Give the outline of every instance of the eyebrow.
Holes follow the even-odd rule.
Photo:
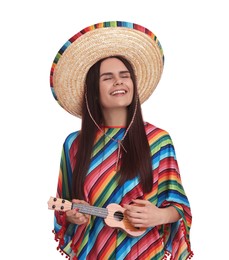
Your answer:
[[[111,72],[106,72],[102,74],[101,73],[100,77],[105,76],[110,76],[114,74]],[[120,71],[119,74],[124,74],[129,73],[129,74],[131,73],[127,70],[125,71]]]

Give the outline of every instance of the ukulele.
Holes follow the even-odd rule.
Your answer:
[[[99,217],[104,218],[104,222],[109,226],[113,228],[117,228],[122,230],[132,237],[137,237],[142,235],[146,230],[147,229],[142,228],[134,227],[128,220],[125,215],[125,209],[119,205],[114,203],[110,204],[105,208],[92,206],[88,205],[73,203],[67,200],[59,198],[51,197],[50,198],[48,202],[48,209],[53,210],[65,212],[66,211],[77,208],[80,213],[91,215]]]

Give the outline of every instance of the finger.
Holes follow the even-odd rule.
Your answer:
[[[82,213],[76,213],[75,216],[76,218],[81,219],[86,218],[84,214]]]
[[[74,210],[70,210],[66,212],[66,216],[69,217],[71,217],[75,215],[76,213],[76,211]]]
[[[82,224],[87,223],[89,219],[90,218],[88,218],[84,215],[80,216],[77,220]]]
[[[136,228],[146,228],[146,226],[142,223],[136,223],[131,225],[134,226]]]
[[[144,221],[140,218],[128,218],[128,220],[131,224],[132,226],[137,227],[143,227],[144,225]]]
[[[149,204],[149,201],[145,200],[135,199],[137,200],[132,200],[132,202],[135,202],[133,203],[140,205],[138,206],[142,205],[140,206],[145,206]]]
[[[137,205],[129,205],[127,208],[128,214],[129,212],[132,213],[144,213],[145,211],[145,207],[144,207]]]
[[[137,212],[129,210],[127,210],[126,209],[125,214],[128,219],[138,219],[142,218],[142,213],[141,212]]]
[[[137,206],[132,204],[130,205],[124,204],[124,208],[129,211],[134,212],[138,212],[139,211],[139,207],[137,207]]]
[[[132,223],[134,221],[136,224],[138,222],[139,224],[139,222],[142,218],[140,213],[131,213],[127,215],[127,217]]]

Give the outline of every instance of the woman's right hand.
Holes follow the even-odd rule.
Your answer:
[[[68,222],[79,225],[84,224],[86,224],[89,220],[90,216],[86,214],[80,213],[77,208],[70,210],[66,212],[66,217]],[[88,203],[82,200],[79,200],[76,199],[72,200],[72,203],[82,204],[89,205]]]

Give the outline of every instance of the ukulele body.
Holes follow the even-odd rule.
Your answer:
[[[121,229],[121,230],[126,232],[127,233],[132,237],[137,237],[142,235],[146,230],[146,229],[141,228],[137,228],[130,224],[125,214],[125,209],[119,205],[114,203],[111,204],[110,204],[106,207],[108,210],[108,215],[105,219],[104,217],[104,222],[109,226],[113,228]]]

